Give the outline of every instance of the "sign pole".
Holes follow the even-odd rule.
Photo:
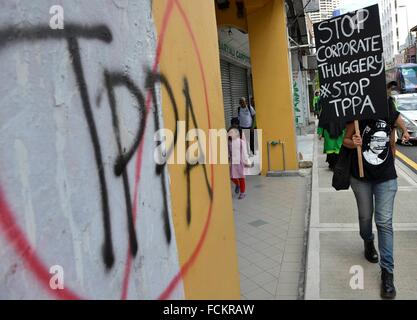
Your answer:
[[[363,162],[362,153],[362,148],[361,146],[357,146],[358,160],[359,170],[359,174],[362,179],[364,176]],[[359,123],[358,120],[356,120],[354,121],[355,129],[355,133],[356,135],[360,135]]]

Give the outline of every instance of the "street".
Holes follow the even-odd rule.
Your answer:
[[[401,160],[405,165],[415,173],[417,173],[417,146],[404,146],[397,144],[397,158]]]

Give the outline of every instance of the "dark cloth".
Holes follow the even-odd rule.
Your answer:
[[[323,123],[323,115],[325,114],[325,110],[322,110],[319,116],[319,123],[318,127],[325,129],[329,134],[332,139],[338,139],[338,138],[343,132],[346,126],[346,124],[340,121],[338,122]]]
[[[359,176],[359,172],[357,152],[354,152],[352,162],[352,168],[351,173],[354,178],[374,183],[379,183],[398,178],[397,177],[394,160],[390,143],[390,136],[395,127],[395,123],[400,113],[397,111],[390,105],[389,111],[389,115],[387,118],[378,120],[367,120],[359,121],[359,125],[362,138],[362,150],[364,173],[365,177],[361,179]]]
[[[327,154],[326,161],[329,165],[329,169],[333,170],[339,158],[339,154],[333,153],[329,154]]]

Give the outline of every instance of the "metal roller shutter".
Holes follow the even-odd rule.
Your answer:
[[[222,88],[223,96],[224,108],[225,122],[226,130],[230,125],[230,121],[232,117],[232,97],[231,92],[230,69],[230,65],[227,61],[220,59],[221,70]]]
[[[232,64],[230,66],[231,89],[232,95],[233,117],[237,117],[238,114],[239,100],[241,97],[245,97],[247,102],[249,102],[248,92],[247,71],[245,68],[242,68]]]
[[[220,58],[222,86],[224,108],[225,122],[226,128],[230,128],[230,122],[233,117],[237,117],[239,104],[239,99],[245,96],[248,102],[248,92],[247,69],[239,67],[224,60]]]

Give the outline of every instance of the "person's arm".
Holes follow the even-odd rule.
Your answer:
[[[403,119],[401,116],[402,115],[399,115],[395,123],[395,125],[399,127],[401,130],[403,134],[402,135],[402,140],[406,142],[410,139],[410,136],[407,129]]]
[[[345,136],[342,144],[346,147],[350,149],[354,149],[359,146],[362,146],[362,141],[361,136],[356,134],[355,131],[355,127],[353,122],[348,124],[347,123]]]

